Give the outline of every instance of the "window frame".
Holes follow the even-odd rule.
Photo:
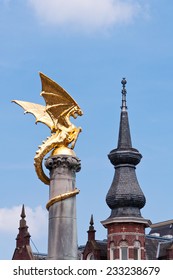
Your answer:
[[[125,241],[121,241],[119,245],[120,259],[121,260],[128,260],[129,258],[129,252],[128,243]],[[125,258],[124,256],[125,254]]]

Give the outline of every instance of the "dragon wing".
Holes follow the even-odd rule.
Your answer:
[[[40,74],[40,76],[42,84],[42,88],[41,97],[42,95],[45,100],[46,104],[46,110],[50,116],[54,119],[59,119],[59,117],[64,115],[68,113],[71,109],[73,109],[76,105],[79,110],[80,108],[74,99],[60,86],[55,82],[42,73],[38,73]]]
[[[49,114],[46,112],[45,108],[46,107],[42,105],[29,102],[22,101],[16,100],[11,101],[17,104],[22,107],[25,111],[24,113],[30,113],[34,115],[36,119],[36,123],[39,122],[41,122],[45,124],[52,130],[54,129],[54,123]]]

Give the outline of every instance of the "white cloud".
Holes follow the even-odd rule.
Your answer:
[[[135,18],[143,13],[143,8],[140,0],[28,0],[28,2],[38,16],[42,23],[47,24],[58,26],[65,27],[69,29],[74,28],[80,30],[84,30],[88,31],[95,30],[101,30],[109,28],[117,24],[127,23],[132,22]]]
[[[28,230],[31,235],[32,239],[33,239],[40,237],[40,239],[42,235],[46,233],[47,235],[47,224],[48,222],[47,211],[40,206],[39,206],[34,209],[33,209],[29,207],[25,207],[26,221],[29,228]],[[9,234],[13,234],[17,236],[18,232],[19,223],[21,212],[22,207],[20,204],[19,206],[15,206],[11,208],[0,208],[0,232],[4,232]]]

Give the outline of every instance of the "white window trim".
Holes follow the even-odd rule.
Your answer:
[[[135,241],[134,244],[134,249],[137,249],[137,260],[141,260],[141,245],[139,241]]]
[[[94,254],[92,252],[88,254],[86,259],[89,260],[94,260],[95,258],[94,259]]]
[[[110,247],[109,245],[110,251],[110,260],[114,260],[114,252],[115,248],[113,240],[111,243],[110,241]]]

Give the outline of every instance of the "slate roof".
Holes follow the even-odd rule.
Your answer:
[[[160,237],[169,236],[170,236],[171,239],[171,235],[173,238],[173,220],[167,220],[169,221],[159,222],[161,223],[156,223],[151,225],[151,230],[149,234],[151,235],[152,234],[159,234]]]
[[[47,258],[47,254],[43,253],[35,252],[33,252],[34,260],[46,260]]]
[[[117,148],[112,150],[109,154],[108,157],[111,162],[115,168],[115,173],[112,184],[108,192],[106,197],[106,201],[108,205],[112,210],[110,218],[120,217],[127,216],[137,217],[141,217],[140,209],[144,207],[146,201],[143,193],[139,185],[136,175],[135,171],[135,167],[140,161],[142,157],[138,150],[132,147],[130,128],[128,119],[128,115],[126,103],[126,90],[125,86],[127,82],[123,77],[122,83],[123,87],[122,92],[122,102],[120,120],[119,132],[118,143]]]
[[[173,244],[173,240],[172,238],[156,236],[148,234],[147,236],[146,234],[146,240],[145,244],[146,252],[146,259],[151,260],[155,260],[165,258],[167,254],[166,251],[166,249],[170,248]]]
[[[107,257],[107,240],[99,241],[101,240],[96,240],[97,245],[99,250],[100,250],[100,254],[101,258],[106,259]]]

